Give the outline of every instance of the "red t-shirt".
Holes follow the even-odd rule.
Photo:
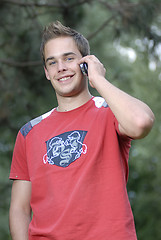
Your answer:
[[[29,240],[47,239],[58,240],[136,240],[136,235],[133,217],[127,194],[126,186],[128,175],[128,159],[131,140],[127,137],[121,135],[118,128],[118,122],[110,109],[105,102],[103,98],[98,97],[94,97],[85,104],[78,108],[67,112],[57,112],[55,108],[50,112],[29,122],[19,131],[14,150],[12,163],[11,167],[10,178],[15,179],[31,181],[32,185],[31,207],[33,212],[33,217],[29,227]]]

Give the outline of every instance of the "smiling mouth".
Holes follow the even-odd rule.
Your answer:
[[[59,79],[58,80],[58,81],[63,82],[68,80],[72,78],[74,76],[72,75],[73,76],[63,77]]]

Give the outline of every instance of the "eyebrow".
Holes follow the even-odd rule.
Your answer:
[[[68,52],[66,53],[65,53],[61,56],[64,56],[62,57],[72,55],[76,55],[76,53],[72,52]],[[52,56],[46,59],[46,63],[51,60],[54,60],[55,58],[56,57]]]

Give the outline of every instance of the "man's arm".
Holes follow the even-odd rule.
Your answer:
[[[18,180],[14,180],[13,183],[12,187],[11,200],[9,215],[9,221],[10,231],[12,238],[12,240],[28,240],[28,230],[29,224],[31,220],[31,210],[30,206],[31,190],[31,182],[27,181]]]
[[[121,133],[135,139],[143,138],[148,134],[151,129],[153,125],[154,119],[154,115],[150,108],[146,104],[139,100],[129,95],[116,87],[109,82],[105,78],[105,74],[106,70],[102,64],[95,56],[90,55],[81,59],[81,62],[86,62],[88,65],[88,72],[89,82],[92,87],[96,88],[100,95],[104,98],[114,114],[117,119],[119,123],[119,129]]]

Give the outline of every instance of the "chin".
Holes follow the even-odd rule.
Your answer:
[[[68,91],[64,92],[66,91],[58,93],[59,96],[64,97],[73,97],[78,95],[83,91],[81,91],[77,89],[76,91],[76,89],[71,91]]]

